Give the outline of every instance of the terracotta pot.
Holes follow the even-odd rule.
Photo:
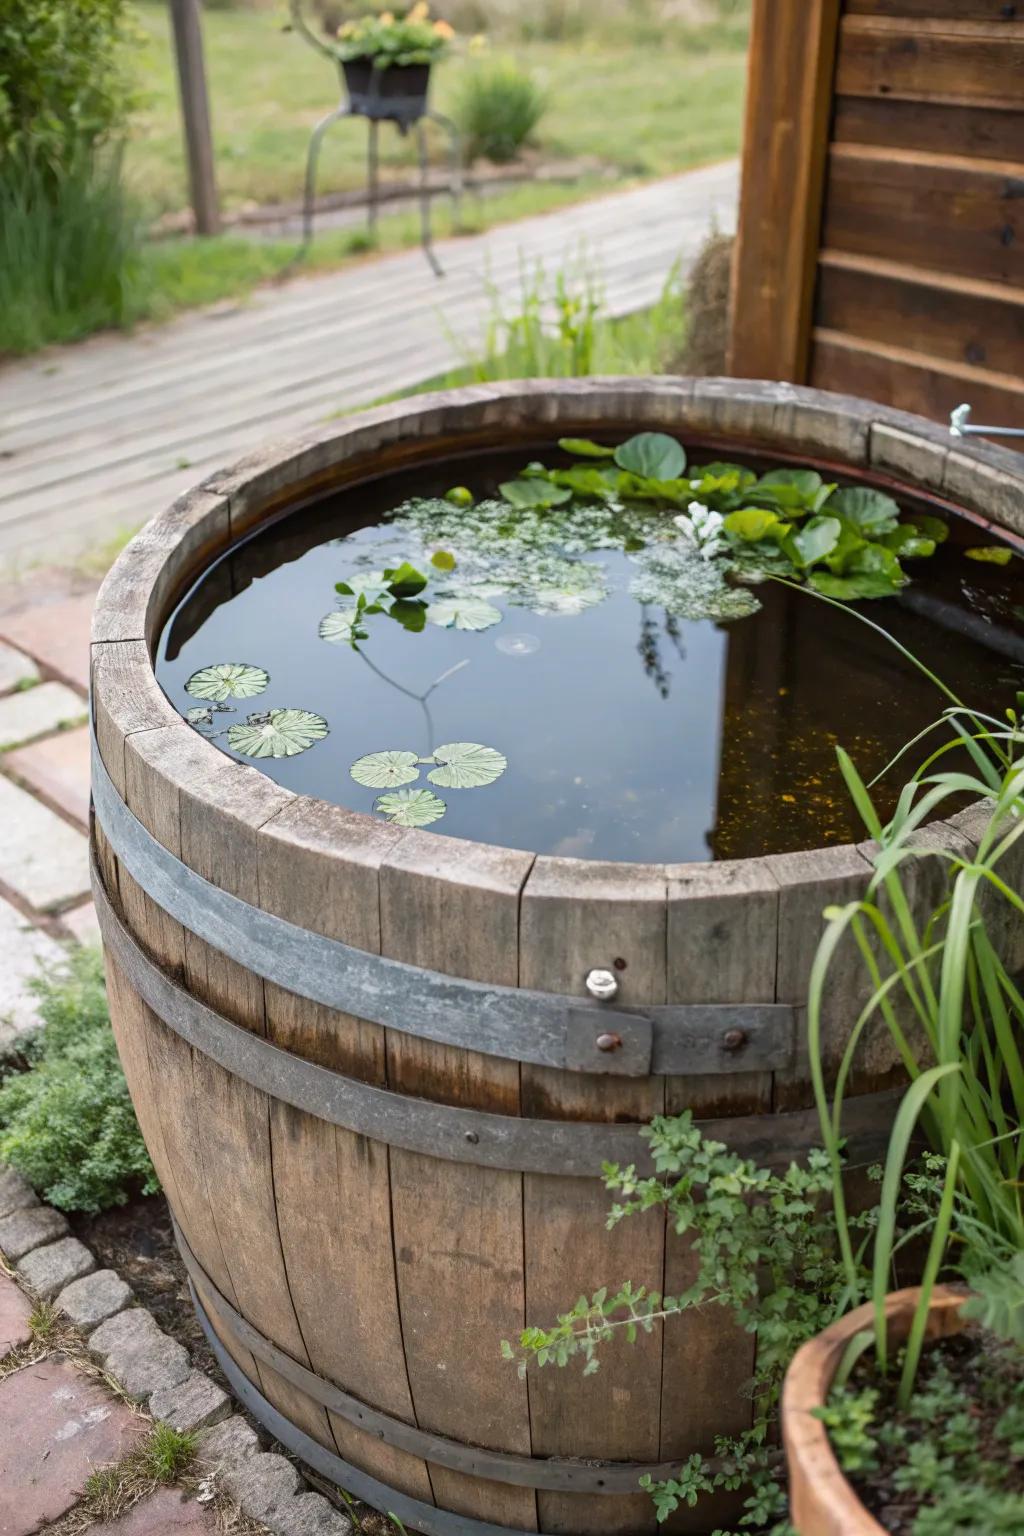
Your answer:
[[[789,1472],[790,1518],[799,1536],[888,1536],[884,1529],[862,1505],[845,1476],[833,1452],[825,1425],[812,1412],[825,1404],[835,1374],[852,1337],[873,1327],[873,1307],[869,1302],[847,1315],[800,1348],[789,1366],[784,1385],[782,1403],[782,1428]],[[955,1334],[964,1326],[959,1314],[966,1294],[947,1286],[936,1286],[933,1295],[925,1337],[932,1340]],[[920,1294],[918,1287],[893,1292],[886,1300],[889,1340],[899,1344],[909,1332]]]

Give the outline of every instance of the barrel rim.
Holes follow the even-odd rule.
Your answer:
[[[691,438],[717,435],[754,448],[812,455],[934,497],[955,494],[955,507],[1001,533],[1024,535],[1024,457],[993,445],[951,440],[948,431],[920,417],[852,397],[784,383],[716,378],[608,378],[527,381],[464,387],[370,410],[245,457],[212,475],[146,524],[117,559],[97,595],[92,641],[93,711],[106,717],[108,731],[98,731],[103,758],[120,793],[124,791],[124,744],[143,733],[163,733],[145,767],[161,795],[198,797],[215,817],[224,813],[219,794],[228,764],[236,781],[272,783],[259,769],[236,763],[185,723],[157,683],[152,658],[156,636],[177,598],[197,573],[244,536],[341,479],[359,480],[385,455],[388,469],[435,456],[441,448],[496,445],[512,431],[599,431],[604,423],[661,424]],[[583,881],[604,900],[638,899],[646,887],[655,901],[715,894],[758,871],[769,885],[788,890],[870,873],[870,846],[846,844],[712,864],[630,864],[522,853],[536,876],[547,871],[555,888]],[[258,833],[273,822],[278,835],[343,864],[379,862],[383,834],[379,819],[273,786],[269,813],[249,824]],[[393,847],[424,848],[440,876],[472,847],[485,867],[510,850],[429,831],[404,832],[397,832]]]

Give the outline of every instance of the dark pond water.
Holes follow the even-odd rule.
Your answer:
[[[269,676],[244,674],[257,695],[228,697],[196,726],[241,762],[268,748],[303,747],[290,756],[257,756],[257,765],[283,786],[358,810],[427,819],[437,832],[553,854],[614,860],[699,861],[796,850],[864,836],[841,787],[833,753],[841,743],[868,778],[943,708],[938,692],[892,645],[848,614],[772,582],[721,590],[698,565],[668,593],[650,523],[623,549],[620,529],[606,541],[593,518],[577,537],[548,548],[527,516],[485,507],[461,513],[440,505],[392,517],[410,497],[434,497],[463,482],[483,499],[532,455],[519,449],[513,458],[480,457],[354,487],[286,517],[211,566],[178,607],[160,640],[156,675],[181,713],[217,704],[185,686],[205,667],[240,662]],[[987,533],[954,519],[948,544],[910,568],[915,580],[898,596],[857,605],[976,708],[1002,709],[1024,685],[1024,595],[1016,558],[1004,567],[965,558],[964,547],[992,542]],[[384,613],[367,617],[358,649],[320,637],[324,618],[352,611],[353,599],[336,595],[336,582],[374,586],[374,574],[405,561],[430,574],[427,620],[406,609],[407,628]],[[406,755],[362,765],[360,784],[350,771],[359,760],[384,752]],[[901,778],[878,792],[883,814],[891,810]],[[450,573],[430,564],[438,550],[457,555]],[[461,743],[492,749],[467,754]]]

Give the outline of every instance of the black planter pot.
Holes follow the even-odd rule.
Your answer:
[[[372,119],[393,121],[406,126],[426,114],[431,68],[430,64],[394,65],[381,69],[376,68],[370,59],[345,61],[342,67],[352,112]]]

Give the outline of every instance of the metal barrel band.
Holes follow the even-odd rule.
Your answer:
[[[202,1304],[194,1284],[190,1281],[192,1300],[212,1352],[234,1395],[272,1437],[320,1475],[374,1508],[396,1516],[408,1527],[427,1536],[536,1536],[536,1532],[477,1520],[440,1509],[387,1486],[327,1449],[282,1415],[242,1372],[220,1341]]]
[[[291,1053],[224,1017],[182,988],[145,953],[114,910],[94,859],[92,865],[93,895],[105,947],[138,995],[164,1024],[221,1067],[267,1095],[325,1121],[389,1145],[440,1159],[514,1171],[565,1176],[600,1176],[604,1163],[635,1164],[639,1172],[653,1173],[653,1163],[639,1125],[530,1119],[453,1106],[406,1096],[353,1079]],[[817,1139],[819,1120],[813,1109],[771,1116],[746,1116],[698,1123],[705,1134],[762,1163],[777,1166],[802,1155]],[[850,1099],[844,1124],[852,1155],[872,1162],[884,1146],[898,1090]]]
[[[364,951],[311,931],[252,905],[200,876],[155,839],[124,802],[108,774],[92,734],[92,789],[95,818],[112,850],[132,878],[161,909],[201,939],[257,975],[303,998],[399,1031],[447,1045],[535,1065],[624,1076],[711,1074],[782,1070],[795,1064],[797,1015],[791,1005],[770,1003],[657,1005],[640,1010],[615,1008],[588,999],[461,979]],[[608,1052],[595,1048],[596,1039],[610,1029],[622,1047]]]
[[[212,1311],[228,1333],[274,1372],[328,1410],[385,1443],[426,1461],[481,1479],[535,1489],[605,1495],[635,1495],[643,1474],[660,1481],[676,1474],[680,1460],[658,1463],[623,1463],[579,1462],[499,1452],[465,1444],[419,1428],[372,1407],[304,1366],[274,1344],[238,1313],[207,1276],[175,1219],[174,1230],[177,1245],[194,1290],[198,1290],[206,1315]]]

